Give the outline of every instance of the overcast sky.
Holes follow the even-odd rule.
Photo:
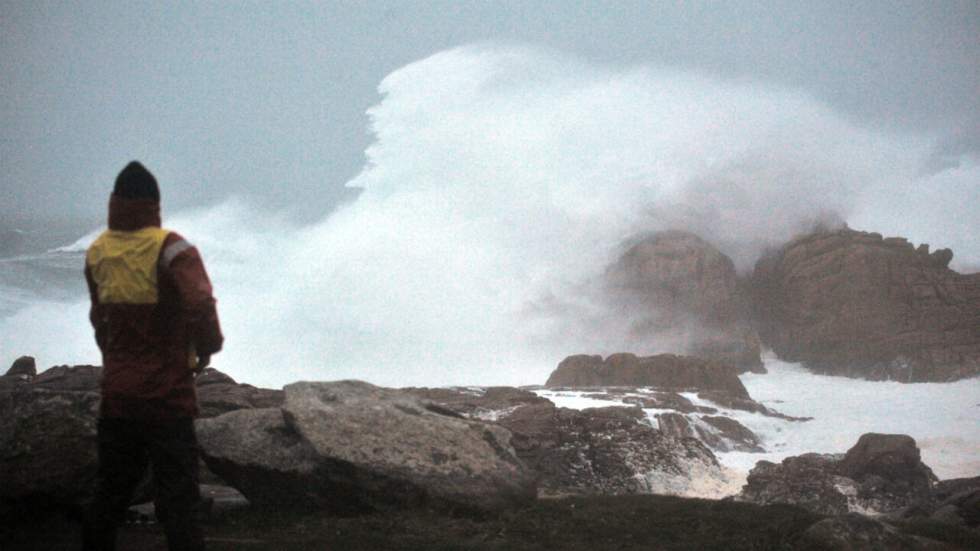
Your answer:
[[[130,159],[142,159],[161,181],[166,209],[176,209],[239,195],[267,205],[287,207],[312,220],[351,194],[342,186],[361,170],[369,138],[365,110],[379,101],[377,86],[386,75],[407,64],[451,47],[482,41],[499,41],[552,49],[601,65],[664,65],[728,78],[760,81],[801,90],[865,126],[925,136],[935,142],[935,156],[923,165],[923,173],[942,172],[980,151],[980,2],[820,2],[817,8],[805,2],[477,2],[209,2],[205,3],[0,1],[0,214],[8,224],[50,218],[100,222],[115,173]]]

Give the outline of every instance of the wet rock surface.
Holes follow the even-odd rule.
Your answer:
[[[713,453],[697,439],[688,437],[672,437],[650,426],[640,409],[629,407],[590,408],[580,411],[546,405],[537,405],[519,409],[498,421],[513,431],[515,448],[522,459],[541,476],[540,484],[543,495],[594,494],[616,495],[638,493],[684,494],[697,477],[704,477],[705,484],[714,476],[720,486],[723,477]]]
[[[750,473],[738,499],[760,504],[785,503],[795,504],[822,514],[841,514],[852,512],[900,519],[925,518],[948,524],[976,528],[979,516],[976,508],[980,502],[980,478],[938,482],[930,468],[921,462],[914,440],[905,435],[889,435],[869,433],[862,436],[856,445],[845,454],[808,454],[784,459],[779,465],[761,460]]]
[[[486,388],[450,389],[412,389],[461,415],[490,419],[512,432],[511,442],[517,454],[538,477],[540,495],[549,496],[601,494],[619,495],[635,493],[685,493],[698,475],[704,482],[722,484],[722,474],[711,450],[693,434],[673,434],[654,428],[639,407],[606,407],[577,410],[557,407],[550,401],[524,389]],[[643,402],[636,389],[607,389],[593,397],[616,400],[632,397]],[[651,397],[656,403],[673,402],[686,409],[695,408],[691,402],[678,395],[658,392],[659,398]]]
[[[698,393],[698,398],[712,402],[726,408],[751,412],[782,419],[790,421],[807,421],[813,419],[809,417],[795,417],[786,415],[765,406],[750,398],[742,397],[728,392],[720,391],[706,391]]]
[[[823,231],[795,240],[757,262],[752,279],[755,315],[762,341],[786,361],[800,362],[816,372],[878,380],[887,379],[910,382],[955,380],[980,375],[980,274],[959,274],[947,266],[953,255],[947,248],[929,254],[927,244],[916,248],[903,238],[884,238],[879,234],[844,229],[836,231]]]
[[[849,511],[848,496],[842,488],[854,488],[853,482],[849,482],[836,474],[836,467],[841,457],[836,455],[814,453],[790,457],[777,464],[767,461],[759,461],[749,474],[739,499],[753,503],[762,504],[785,503],[797,505],[819,514],[832,515],[844,514]]]
[[[701,440],[706,442],[713,449],[724,451],[760,452],[765,451],[758,436],[736,420],[722,416],[701,416],[699,420],[703,422],[695,427]]]

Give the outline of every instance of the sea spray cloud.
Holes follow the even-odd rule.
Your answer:
[[[385,385],[502,384],[540,383],[566,354],[629,351],[628,321],[606,303],[595,284],[629,239],[645,232],[671,228],[689,229],[714,242],[745,271],[764,247],[777,244],[819,220],[859,217],[901,220],[903,212],[890,211],[887,203],[862,206],[886,196],[893,182],[910,182],[930,146],[927,139],[890,136],[857,127],[801,93],[748,82],[730,82],[654,67],[609,70],[536,50],[482,45],[446,51],[397,70],[381,82],[382,101],[369,110],[373,140],[364,170],[348,184],[362,190],[357,200],[307,226],[294,225],[238,202],[164,218],[166,223],[199,245],[213,278],[228,345],[214,363],[246,383],[277,386],[295,380],[357,378]],[[671,351],[653,344],[638,353]]]

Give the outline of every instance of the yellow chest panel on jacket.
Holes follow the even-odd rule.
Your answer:
[[[158,301],[158,292],[157,269],[160,252],[169,231],[156,227],[148,227],[135,231],[107,230],[87,250],[86,261],[97,287],[99,301],[103,303],[154,304]]]

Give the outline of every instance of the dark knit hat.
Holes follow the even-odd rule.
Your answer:
[[[158,186],[155,178],[142,164],[136,161],[132,161],[120,172],[116,179],[113,194],[121,198],[134,199],[151,199],[157,201],[161,200]]]

